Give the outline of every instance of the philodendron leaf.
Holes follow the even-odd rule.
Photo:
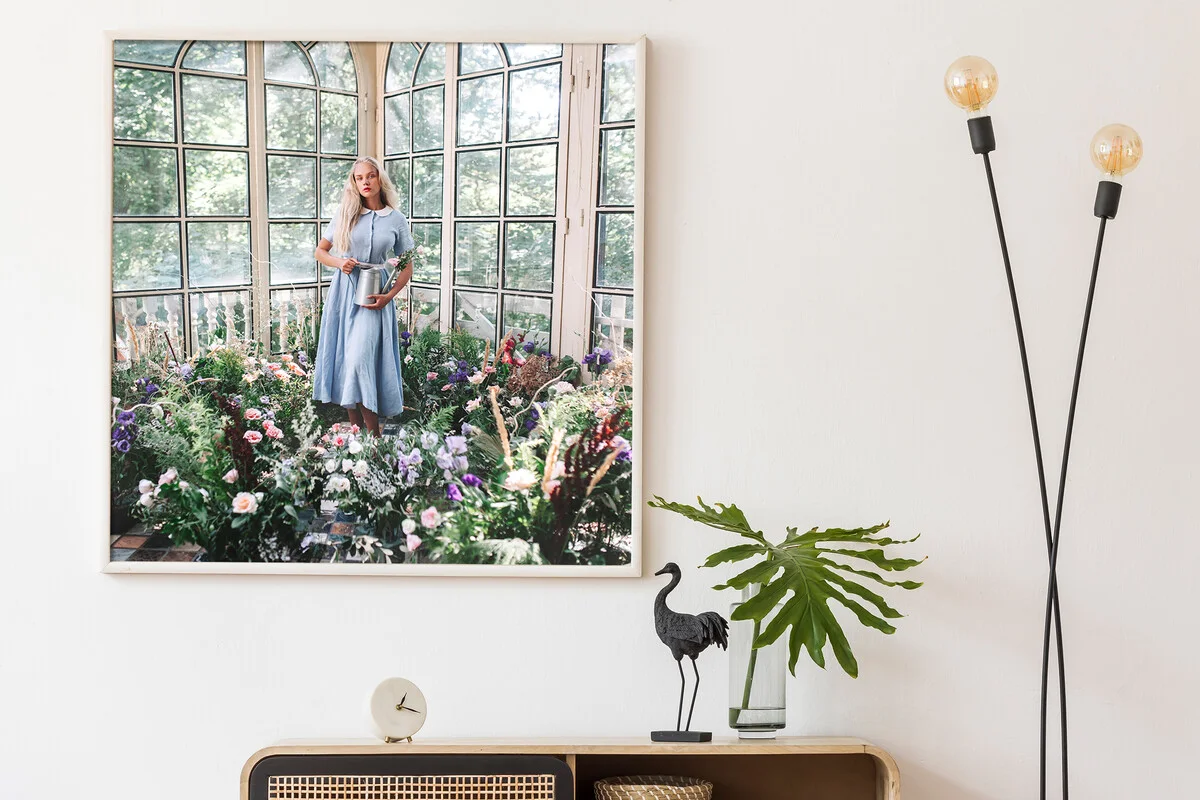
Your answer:
[[[757,544],[745,544],[731,547],[710,555],[703,566],[712,567],[725,562],[736,562],[766,552],[765,546]]]
[[[700,497],[696,498],[700,508],[688,505],[670,502],[659,496],[655,496],[653,500],[648,501],[648,505],[678,513],[690,519],[712,527],[737,533],[765,543],[762,534],[752,529],[744,515],[736,505],[725,505],[718,503],[713,506],[706,505]]]
[[[842,627],[829,606],[832,600],[850,611],[861,624],[890,635],[895,629],[887,620],[903,616],[855,578],[865,578],[880,585],[911,590],[921,586],[921,582],[888,580],[874,572],[841,563],[830,556],[867,561],[882,571],[899,572],[919,565],[923,560],[887,557],[884,547],[912,543],[917,537],[901,540],[879,535],[890,523],[852,529],[811,529],[801,534],[797,528],[788,528],[786,538],[776,545],[752,528],[736,505],[708,505],[698,497],[698,507],[668,502],[657,496],[648,505],[678,513],[702,524],[739,534],[753,543],[732,546],[710,556],[704,565],[708,567],[760,557],[759,561],[715,588],[740,588],[759,583],[759,591],[732,613],[732,619],[765,622],[752,646],[758,648],[771,644],[788,632],[789,669],[794,676],[801,649],[807,652],[813,663],[825,668],[824,648],[828,642],[841,668],[852,677],[858,676],[858,665]],[[820,543],[833,543],[836,547],[819,547]]]

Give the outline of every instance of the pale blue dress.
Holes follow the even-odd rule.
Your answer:
[[[313,398],[317,402],[335,403],[349,409],[361,404],[381,417],[397,416],[403,409],[401,361],[395,304],[390,302],[381,310],[366,309],[354,303],[360,268],[347,275],[338,269],[334,274],[323,308],[318,349],[315,360]],[[414,248],[414,242],[407,219],[396,209],[386,207],[380,211],[364,210],[351,231],[349,253],[331,252],[340,257],[351,257],[363,263],[382,264],[391,252],[398,256]],[[332,243],[335,238],[337,213],[336,209],[322,237]]]

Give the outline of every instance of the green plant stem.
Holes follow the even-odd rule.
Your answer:
[[[751,639],[751,648],[748,663],[747,673],[745,678],[743,694],[740,713],[749,708],[754,673],[756,665],[757,655],[757,650],[754,646],[754,642],[759,638],[761,621],[754,620],[753,632]]]

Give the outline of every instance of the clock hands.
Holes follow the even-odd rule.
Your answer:
[[[404,705],[405,701],[407,697],[407,692],[402,696],[401,700],[395,707],[397,711],[409,711],[415,713],[423,713],[418,710]]]

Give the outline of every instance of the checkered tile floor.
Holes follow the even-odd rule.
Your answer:
[[[148,561],[189,562],[197,560],[203,550],[197,545],[182,545],[173,547],[169,537],[146,529],[141,525],[136,525],[123,535],[110,535],[110,560],[115,561]]]

